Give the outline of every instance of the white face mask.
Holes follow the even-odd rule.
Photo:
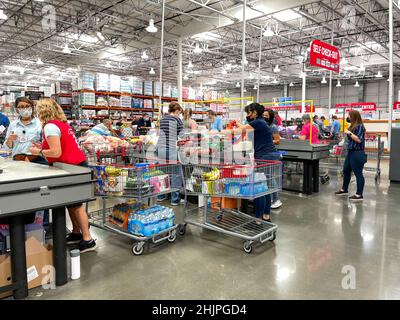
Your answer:
[[[27,118],[32,116],[32,109],[30,108],[26,108],[22,109],[18,109],[18,114],[23,118]]]

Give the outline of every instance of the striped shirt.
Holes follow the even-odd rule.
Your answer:
[[[348,146],[348,150],[353,151],[363,151],[365,148],[365,130],[366,132],[364,125],[360,124],[362,125],[358,125],[352,130],[353,134],[357,136],[361,141],[361,143],[358,143],[351,138],[349,134],[347,138]]]
[[[183,123],[181,119],[175,116],[171,115],[166,115],[161,119],[160,124],[160,136],[158,142],[157,147],[159,151],[163,152],[167,151],[168,153],[176,151],[177,147],[176,147],[179,135],[183,132],[184,127]]]

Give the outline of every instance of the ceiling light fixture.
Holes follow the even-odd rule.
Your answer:
[[[38,57],[36,64],[41,65],[43,65],[44,64],[40,57]]]
[[[70,54],[71,52],[70,47],[69,49],[68,43],[65,43],[65,45],[62,52],[66,54]]]
[[[267,27],[263,35],[266,37],[271,37],[275,35],[275,32],[270,28],[272,27],[268,26]]]
[[[365,72],[366,70],[365,65],[364,67],[364,63],[361,63],[360,68],[359,67],[360,72]]]
[[[337,87],[341,87],[341,83],[340,80],[338,80],[336,86]]]
[[[359,82],[357,80],[354,86],[354,87],[358,87],[356,88],[360,87]]]
[[[247,92],[246,88],[244,88],[243,91],[245,94]]]
[[[141,58],[143,60],[147,60],[149,58],[146,52],[147,51],[143,51]]]
[[[101,32],[100,31],[96,33],[97,37],[102,41],[106,40],[105,39],[105,38]]]
[[[146,31],[150,33],[156,33],[158,31],[157,27],[155,27],[154,23],[154,19],[151,19],[150,18],[148,27],[146,27]]]
[[[185,74],[183,78],[184,80],[188,80],[189,79],[187,75]]]
[[[322,84],[326,84],[327,82],[325,75],[321,81]]]
[[[193,65],[191,61],[190,60],[187,67],[190,69],[194,68],[193,67]]]
[[[281,71],[279,67],[279,65],[276,65],[273,71],[275,73],[279,73]]]
[[[203,50],[200,48],[199,43],[196,43],[194,50],[193,48],[193,53],[198,54],[202,53]]]
[[[0,20],[7,20],[8,17],[7,16],[1,8],[0,13]]]
[[[9,75],[10,74],[8,70],[6,70],[5,73],[5,75]]]
[[[246,57],[245,56],[244,63],[243,62],[241,59],[241,64],[242,62],[245,66],[248,65],[248,62]]]
[[[383,76],[381,72],[382,71],[378,71],[378,73],[374,76],[377,78],[382,78]]]
[[[293,87],[294,86],[293,82],[290,82],[289,85],[289,87]]]
[[[112,68],[112,66],[110,62],[108,60],[105,66],[107,68]]]
[[[224,69],[220,72],[222,73],[220,74],[227,75],[228,72]]]
[[[149,70],[149,74],[154,75],[155,73],[154,68],[151,68],[150,72]]]
[[[237,88],[241,87],[240,83],[238,82],[237,81],[236,86]]]
[[[274,84],[278,84],[278,82],[276,78],[273,78],[275,79],[271,82]]]
[[[258,86],[256,85],[254,85],[253,90],[257,90],[258,88]]]
[[[22,67],[20,70],[20,74],[23,75],[24,75],[25,71],[25,68]]]

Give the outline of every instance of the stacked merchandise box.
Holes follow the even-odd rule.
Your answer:
[[[110,87],[110,76],[107,74],[101,73],[97,73],[96,76],[96,90],[101,91],[109,91]]]
[[[155,81],[153,82],[154,90],[154,96],[155,96],[159,97],[161,93],[161,88],[160,83],[159,81]]]
[[[144,95],[153,95],[153,81],[149,80],[145,80],[147,81],[144,81],[143,92]]]
[[[177,87],[175,86],[171,88],[171,97],[174,98],[178,98],[179,94],[179,91]]]
[[[204,95],[204,100],[207,101],[212,100],[211,95],[211,91],[204,91],[203,97]]]
[[[87,118],[87,119],[91,117],[95,117],[96,115],[96,110],[83,110],[82,112],[82,116],[83,118]]]
[[[143,108],[143,99],[133,98],[131,102],[131,107],[134,108]]]
[[[211,100],[217,100],[218,98],[218,92],[216,91],[211,91]]]
[[[117,75],[112,75],[114,74],[110,75],[110,91],[115,92],[120,92],[121,90],[121,77]]]
[[[40,91],[43,91],[44,95],[44,97],[51,97],[52,94],[56,92],[54,92],[52,91],[52,87],[40,87]]]
[[[72,93],[72,83],[70,82],[56,82],[56,88],[55,92],[58,93],[63,93],[68,94]]]
[[[141,79],[137,77],[132,77],[132,93],[135,94],[143,94],[143,83],[142,79]]]
[[[109,106],[109,103],[107,95],[98,95],[96,98],[96,106],[100,106],[107,107]]]
[[[188,98],[189,99],[194,100],[196,97],[196,90],[191,87],[189,87]]]
[[[195,96],[195,100],[203,100],[203,90],[201,89],[197,89],[199,90],[196,90]]]
[[[147,109],[152,109],[153,107],[153,100],[151,99],[144,99],[143,102],[143,107]]]
[[[95,77],[94,73],[91,72],[81,71],[77,79],[76,91],[77,90],[94,90],[95,86],[94,87]]]
[[[130,77],[121,77],[121,92],[127,93],[131,93],[132,91],[132,78]]]
[[[120,97],[110,96],[108,98],[108,103],[110,107],[120,107],[120,103],[121,103]]]
[[[96,105],[96,101],[95,94],[94,92],[83,92],[79,94],[79,105],[84,106],[94,106]]]
[[[130,108],[132,103],[132,99],[130,95],[121,95],[120,100],[120,106],[123,107]]]
[[[189,88],[187,87],[183,87],[182,90],[182,98],[185,99],[189,99]]]
[[[71,106],[72,102],[72,97],[62,97],[58,96],[56,99],[57,103],[62,106]]]
[[[166,82],[164,82],[163,85],[163,97],[171,97],[171,84]]]
[[[210,103],[210,110],[212,110],[216,112],[217,112],[217,104],[215,103]]]

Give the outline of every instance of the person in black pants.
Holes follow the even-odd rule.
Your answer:
[[[351,178],[351,172],[353,171],[356,177],[357,191],[355,195],[348,197],[350,201],[363,201],[363,193],[365,182],[363,171],[364,166],[367,161],[367,156],[365,152],[365,128],[360,113],[355,110],[351,110],[349,114],[351,124],[348,130],[345,131],[347,142],[347,150],[348,152],[345,161],[343,171],[344,176],[342,189],[335,193],[336,195],[341,196],[348,195],[348,189]]]

